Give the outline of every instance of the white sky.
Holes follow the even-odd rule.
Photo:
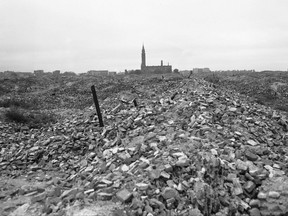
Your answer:
[[[0,0],[0,70],[29,71],[40,69],[51,71],[58,69],[63,71],[85,72],[91,69],[106,69],[120,71],[127,69],[139,69],[141,62],[141,48],[143,42],[146,49],[146,59],[147,65],[159,65],[162,59],[166,65],[168,61],[174,68],[183,69],[191,69],[197,67],[208,67],[213,70],[227,69],[288,70],[288,0],[81,0]]]

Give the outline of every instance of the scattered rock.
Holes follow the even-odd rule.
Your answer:
[[[261,214],[259,210],[260,209],[254,208],[253,208],[249,210],[249,215],[252,216],[261,216]]]
[[[127,190],[128,189],[124,189],[122,190],[121,190],[116,193],[116,197],[122,202],[126,202],[130,200],[132,197],[132,193]]]
[[[144,215],[223,215],[256,215],[287,214],[287,181],[285,176],[287,160],[287,121],[282,114],[261,105],[249,102],[245,97],[223,89],[215,88],[201,79],[168,78],[164,80],[151,79],[144,89],[139,85],[139,81],[132,81],[133,85],[128,85],[125,79],[131,79],[127,76],[112,81],[122,86],[126,83],[124,98],[122,89],[100,99],[105,124],[103,128],[98,127],[98,121],[93,107],[79,110],[67,111],[57,123],[38,129],[28,129],[19,127],[19,131],[15,131],[15,125],[0,122],[1,151],[0,164],[1,175],[7,175],[14,178],[24,175],[32,181],[46,183],[45,187],[24,187],[17,190],[5,188],[12,193],[1,194],[0,199],[5,203],[11,200],[24,197],[31,200],[31,204],[39,207],[42,213],[64,215],[68,207],[78,202],[83,203],[103,201],[119,201],[127,208],[127,212],[121,210],[119,214]],[[87,86],[82,84],[70,92],[77,93],[85,86],[82,96],[86,94]],[[14,210],[17,205],[7,205],[6,213]],[[137,98],[138,107],[129,102]],[[101,90],[107,88],[97,81]],[[171,98],[177,89],[177,97]],[[89,103],[91,103],[91,96],[89,91]],[[146,78],[140,82],[147,82]]]
[[[252,161],[256,161],[258,158],[258,156],[257,155],[253,153],[248,150],[248,151],[245,152],[245,155],[248,160]]]
[[[259,145],[253,140],[248,140],[247,143],[252,146],[254,146]]]
[[[167,187],[165,187],[162,192],[162,195],[164,199],[168,200],[172,198],[178,198],[179,196],[179,194],[177,190],[173,188]]]

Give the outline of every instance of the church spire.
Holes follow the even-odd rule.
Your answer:
[[[141,61],[142,59],[141,64],[141,69],[143,72],[146,66],[146,55],[144,45],[143,43],[142,48],[142,53],[141,58],[142,56]]]

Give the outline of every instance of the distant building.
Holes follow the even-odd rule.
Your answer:
[[[191,74],[192,70],[182,70],[178,72],[180,73],[180,74],[184,76],[189,76]]]
[[[10,71],[6,71],[4,72],[0,72],[0,79],[11,79],[24,78],[28,78],[34,76],[34,74],[30,72],[18,72]]]
[[[43,76],[44,74],[44,70],[34,70],[34,75],[37,76]]]
[[[76,76],[76,73],[75,73],[71,71],[67,71],[62,74],[65,76]]]
[[[156,73],[154,74],[161,73],[172,73],[172,66],[168,65],[163,65],[163,61],[161,59],[161,65],[159,66],[146,66],[146,55],[144,45],[142,46],[141,65],[141,72],[143,73],[147,73],[151,74]]]
[[[51,73],[55,76],[59,76],[60,74],[60,70],[56,70]]]
[[[16,72],[17,76],[20,78],[26,78],[34,76],[33,75],[33,73],[29,72]]]
[[[12,79],[17,78],[17,74],[13,71],[4,71],[4,73],[3,74],[5,79]]]
[[[87,72],[88,75],[97,76],[107,76],[108,74],[108,70],[91,70]]]
[[[113,76],[117,74],[117,73],[113,71],[109,71],[108,74],[109,76]]]
[[[194,68],[193,71],[193,73],[201,73],[206,72],[210,72],[212,71],[208,68]]]

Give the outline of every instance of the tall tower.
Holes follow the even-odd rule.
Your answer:
[[[144,71],[146,66],[146,57],[144,45],[143,43],[142,48],[142,58],[141,67],[141,71]]]

